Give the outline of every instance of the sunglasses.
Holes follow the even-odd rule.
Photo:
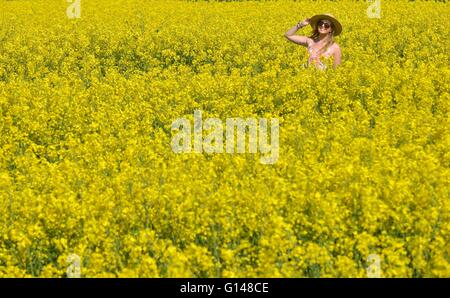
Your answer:
[[[331,27],[331,24],[327,22],[320,21],[317,23],[318,27],[325,26],[326,30],[327,29]]]

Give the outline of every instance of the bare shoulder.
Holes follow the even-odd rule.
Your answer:
[[[335,42],[334,42],[331,47],[334,51],[341,51],[341,49],[339,45]]]
[[[314,40],[312,38],[308,37],[307,38],[307,45],[308,47],[312,45],[313,43],[314,45]]]

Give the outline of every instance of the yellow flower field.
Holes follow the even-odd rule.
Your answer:
[[[449,199],[450,155],[449,87],[450,83],[448,31],[450,4],[443,1],[382,0],[381,18],[368,18],[366,1],[246,1],[240,2],[109,0],[81,1],[81,18],[68,18],[66,1],[0,1],[0,277],[67,277],[74,255],[80,258],[80,277],[367,277],[372,256],[378,257],[381,277],[450,277],[450,203]],[[181,116],[193,120],[194,110],[201,110],[204,118],[261,117],[279,119],[279,158],[275,164],[260,164],[260,153],[204,153],[176,154],[171,149],[172,122]],[[283,34],[300,20],[325,11],[334,14],[344,26],[342,34],[335,38],[342,50],[342,66],[324,71],[304,67],[307,49],[288,41]],[[310,27],[301,29],[298,34],[309,35]]]

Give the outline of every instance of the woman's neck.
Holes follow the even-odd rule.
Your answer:
[[[329,35],[330,34],[319,34],[319,36],[317,40],[319,41],[323,41],[326,40]]]

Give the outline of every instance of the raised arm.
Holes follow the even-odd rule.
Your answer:
[[[294,35],[298,30],[306,26],[310,23],[310,19],[307,19],[301,22],[300,22],[290,29],[284,34],[287,39],[293,42],[306,47],[307,46],[309,45],[309,38],[305,36]]]

